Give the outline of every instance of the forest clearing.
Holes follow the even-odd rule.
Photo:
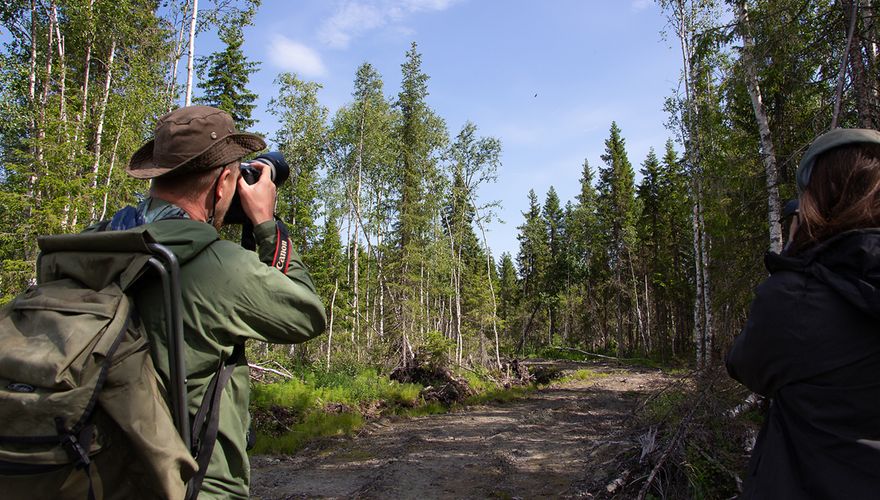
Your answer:
[[[264,455],[252,457],[252,496],[261,499],[336,498],[636,498],[656,462],[670,443],[660,437],[647,443],[653,427],[644,419],[645,407],[666,392],[686,381],[684,374],[670,374],[655,368],[628,367],[606,362],[529,361],[528,366],[553,366],[562,369],[565,375],[581,372],[583,376],[564,379],[512,401],[460,408],[444,414],[410,418],[385,418],[369,423],[353,436],[317,440],[293,455]],[[668,491],[675,475],[665,470],[660,491]],[[713,487],[724,488],[725,478],[712,478]]]

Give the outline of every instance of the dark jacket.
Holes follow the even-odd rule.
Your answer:
[[[728,354],[726,362],[729,374],[755,392],[774,398],[753,452],[742,498],[876,498],[880,493],[880,228],[845,232],[797,256],[768,254],[765,261],[771,276],[758,286],[746,326]]]

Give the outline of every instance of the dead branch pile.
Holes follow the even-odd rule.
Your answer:
[[[748,415],[734,415],[730,410],[742,402],[748,392],[733,381],[721,369],[700,376],[695,373],[693,379],[672,384],[637,406],[631,422],[632,450],[618,462],[615,475],[607,478],[604,485],[592,485],[591,489],[598,493],[595,498],[732,498],[740,492],[741,482],[760,417],[753,413]]]
[[[562,377],[563,373],[562,369],[557,366],[549,365],[534,365],[529,368],[523,360],[515,359],[502,365],[502,372],[504,375],[502,382],[505,388],[516,386],[526,385],[534,383],[541,384],[547,384]]]
[[[503,364],[503,374],[504,372],[503,384],[505,388],[510,388],[511,386],[526,385],[533,382],[533,378],[527,366],[518,359],[513,360]]]
[[[419,395],[427,402],[438,402],[444,405],[451,405],[462,401],[475,393],[466,380],[454,374],[447,368],[431,361],[429,357],[417,354],[409,365],[398,367],[391,372],[390,378],[398,382],[419,384],[425,386]]]

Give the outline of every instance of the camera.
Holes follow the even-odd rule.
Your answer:
[[[274,184],[279,187],[289,178],[290,172],[289,166],[285,160],[281,152],[276,151],[263,154],[249,162],[241,163],[239,167],[240,169],[242,178],[250,185],[254,184],[260,179],[261,171],[251,164],[258,161],[266,165],[270,172],[270,177]],[[243,209],[237,189],[228,211],[224,219],[224,224],[242,224],[249,221]]]

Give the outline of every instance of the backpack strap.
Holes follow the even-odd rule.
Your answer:
[[[193,500],[197,498],[212,455],[219,427],[219,413],[222,393],[240,359],[244,356],[244,344],[236,344],[231,355],[220,366],[208,385],[200,407],[193,420],[191,436],[193,440],[192,451],[199,468],[195,476],[190,479],[187,489],[186,500]]]

